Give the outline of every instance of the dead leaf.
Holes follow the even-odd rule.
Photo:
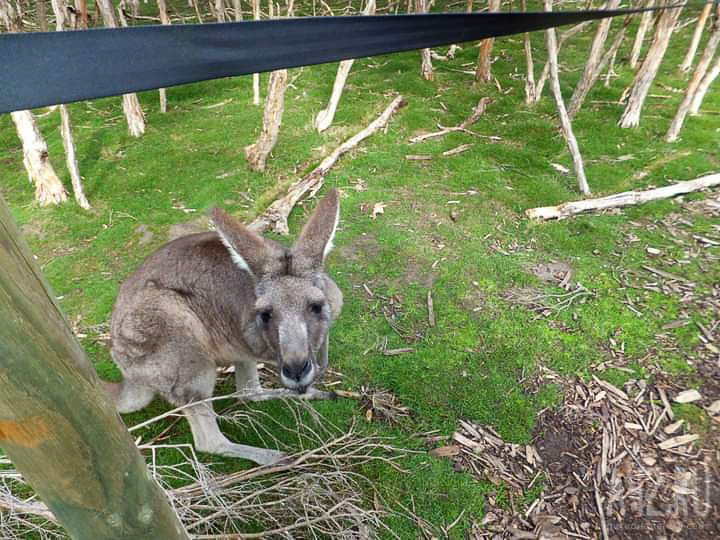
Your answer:
[[[696,434],[690,434],[688,435],[683,435],[675,437],[659,443],[659,447],[664,450],[687,444],[696,440],[700,437]]]

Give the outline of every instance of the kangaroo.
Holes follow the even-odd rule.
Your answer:
[[[339,195],[334,188],[320,201],[292,248],[287,248],[247,228],[216,207],[210,214],[217,231],[182,236],[158,249],[121,285],[111,320],[112,358],[123,374],[122,383],[104,383],[120,413],[125,413],[144,408],[157,394],[175,406],[187,406],[183,410],[191,429],[196,450],[251,460],[259,464],[273,463],[285,457],[280,451],[252,447],[230,442],[220,431],[211,405],[207,402],[192,404],[213,396],[217,366],[235,365],[236,388],[240,394],[260,391],[257,361],[275,361],[282,386],[298,394],[319,393],[310,386],[323,374],[328,362],[328,331],[342,309],[342,292],[323,270],[324,260],[332,248],[339,217]],[[278,396],[289,390],[277,390]]]

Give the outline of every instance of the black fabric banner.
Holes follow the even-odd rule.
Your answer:
[[[261,72],[477,40],[544,29],[591,20],[680,6],[676,5],[651,8],[562,12],[458,13],[413,15],[317,17],[193,25],[153,26],[40,33],[0,34],[0,113],[177,85],[196,81]]]

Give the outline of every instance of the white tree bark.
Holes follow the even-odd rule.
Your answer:
[[[546,38],[548,53],[548,59],[551,85],[556,102],[561,123],[562,131],[572,158],[580,192],[585,195],[591,194],[585,174],[583,162],[576,139],[572,130],[571,122],[568,116],[562,96],[559,81],[557,61],[557,46],[555,30],[552,28],[546,31]],[[552,11],[552,0],[545,0],[545,11]]]
[[[634,80],[627,104],[619,124],[623,128],[635,127],[639,124],[641,111],[648,93],[656,75],[668,46],[674,28],[683,7],[664,9],[658,20],[654,39],[646,57],[638,71]]]
[[[429,81],[433,79],[433,68],[431,58],[431,52],[429,48],[425,48],[421,50],[421,74],[424,79]],[[415,13],[427,13],[428,7],[426,0],[415,0]]]
[[[319,132],[326,130],[332,123],[348,76],[354,61],[353,59],[340,61],[338,68],[332,91],[331,97],[328,106],[323,110],[318,113],[315,119],[315,126]],[[369,0],[363,12],[364,15],[374,15],[376,7],[375,0]]]
[[[525,84],[525,101],[526,105],[530,105],[536,101],[536,90],[537,90],[534,73],[534,65],[532,53],[532,48],[530,40],[530,35],[527,31],[524,35],[524,47],[526,55],[527,72]],[[523,0],[522,5],[523,11],[527,12],[527,0]]]
[[[122,95],[122,101],[123,109],[127,122],[130,135],[136,137],[141,136],[145,130],[145,121],[143,112],[136,94],[131,93]],[[97,0],[96,4],[102,16],[105,26],[114,28],[119,26],[113,10],[113,7],[109,0]]]
[[[600,198],[569,202],[557,206],[543,207],[525,210],[526,217],[540,219],[555,219],[567,217],[588,211],[601,210],[629,205],[633,205],[660,199],[668,198],[710,187],[720,185],[720,174],[715,174],[655,189],[643,191],[631,191]]]
[[[491,56],[494,39],[492,38],[488,38],[481,41],[475,76],[475,80],[481,82],[488,82],[492,81],[492,70],[491,72],[492,60]],[[488,7],[488,12],[497,12],[499,9],[501,4],[501,0],[489,0]]]
[[[652,20],[654,13],[652,12],[644,12],[642,15],[635,38],[629,62],[631,68],[635,69],[637,66],[645,36]],[[654,0],[648,0],[645,7],[650,7],[654,4]]]
[[[232,0],[233,6],[234,18],[235,22],[239,22],[243,20],[242,12],[241,8],[241,4],[240,0]]]
[[[165,0],[157,0],[158,7],[161,24],[166,25],[170,25],[171,23],[167,9],[167,5]],[[159,91],[160,109],[161,113],[167,113],[167,97],[165,88],[160,88]]]
[[[679,106],[675,116],[669,128],[665,138],[667,142],[672,142],[676,141],[697,90],[706,74],[720,42],[720,7],[718,7],[716,16],[712,26],[711,34],[707,42],[700,60],[686,89],[683,100]]]
[[[43,206],[67,201],[67,195],[65,190],[49,160],[47,145],[39,130],[35,119],[30,110],[11,112],[11,118],[15,124],[18,135],[21,140],[23,148],[23,160],[30,182],[35,184],[35,199]]]
[[[571,119],[577,114],[587,94],[594,84],[602,69],[600,63],[612,20],[610,17],[599,21],[598,26],[583,73],[570,100],[568,108],[568,114]],[[619,4],[621,0],[610,0],[607,5],[607,9],[615,9]]]
[[[284,97],[288,81],[288,73],[286,69],[274,71],[270,74],[268,86],[268,94],[266,98],[264,110],[262,131],[256,143],[245,147],[245,154],[250,167],[255,171],[265,171],[267,158],[277,142],[280,127],[284,110]]]
[[[695,115],[699,113],[699,110],[703,100],[709,88],[718,77],[720,74],[720,56],[719,56],[712,67],[708,71],[703,78],[696,91],[690,106],[689,111],[691,115]]]
[[[692,63],[698,48],[704,28],[710,13],[712,7],[712,3],[707,3],[703,8],[699,16],[695,30],[689,47],[685,57],[679,67],[680,71],[685,73],[691,70]]]
[[[76,150],[72,130],[72,125],[68,109],[63,103],[59,107],[61,118],[61,132],[66,158],[66,163],[70,174],[75,198],[77,203],[84,209],[89,209],[90,206],[84,193],[82,181],[76,156]],[[66,23],[65,14],[65,7],[60,0],[51,0],[52,7],[56,20],[56,31],[60,32],[64,31]]]
[[[254,73],[252,78],[253,82],[253,104],[257,106],[260,104],[260,76],[258,73]],[[253,16],[254,20],[260,20],[260,0],[253,0]]]

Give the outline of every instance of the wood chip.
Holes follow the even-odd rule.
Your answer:
[[[638,424],[629,422],[624,422],[624,427],[629,430],[642,430],[643,426]]]
[[[666,426],[663,430],[666,434],[672,434],[678,431],[678,430],[684,422],[682,419]]]
[[[698,391],[694,389],[690,389],[682,392],[675,396],[674,401],[677,403],[685,404],[683,403],[690,403],[702,399],[702,395]]]
[[[593,375],[595,382],[610,392],[620,397],[625,400],[629,400],[629,398],[625,392],[616,387],[610,383],[600,379]]]
[[[428,161],[433,159],[431,155],[406,155],[405,158],[407,160]]]
[[[449,445],[430,450],[429,454],[435,457],[450,457],[455,456],[460,454],[460,450],[459,446],[455,445]]]
[[[688,444],[698,439],[700,435],[694,434],[688,434],[674,437],[658,444],[659,448],[665,450]]]
[[[714,415],[720,414],[720,400],[716,400],[708,406],[706,410],[707,410],[709,414]]]

